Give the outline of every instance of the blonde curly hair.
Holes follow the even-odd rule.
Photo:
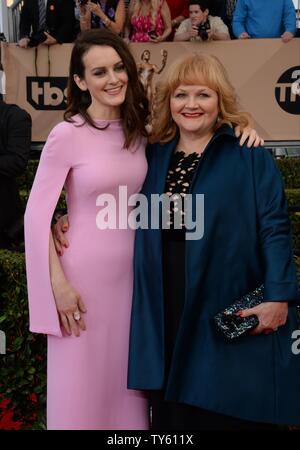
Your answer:
[[[223,124],[228,124],[232,126],[238,125],[244,128],[250,125],[251,119],[249,114],[239,110],[238,99],[235,90],[229,80],[228,75],[224,67],[217,57],[208,54],[200,53],[187,56],[175,61],[168,69],[160,81],[157,86],[153,108],[152,132],[150,138],[150,143],[158,142],[165,143],[171,140],[175,137],[177,130],[177,124],[173,121],[170,109],[170,98],[179,85],[203,85],[208,87],[216,92],[218,96],[219,110],[219,116],[214,131]]]

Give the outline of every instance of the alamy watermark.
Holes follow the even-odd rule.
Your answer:
[[[96,206],[102,207],[96,217],[96,225],[99,230],[110,229],[164,229],[171,229],[171,224],[170,219],[172,216],[172,229],[178,230],[184,228],[186,232],[186,240],[198,240],[202,238],[204,234],[204,194],[184,194],[174,193],[173,195],[163,194],[151,194],[150,199],[141,193],[128,196],[128,191],[127,186],[119,186],[117,199],[115,195],[107,193],[101,194],[96,198]]]
[[[291,349],[293,354],[295,355],[299,355],[300,353],[300,330],[298,329],[296,330],[294,330],[291,337],[292,337],[293,340],[295,340],[292,345]]]

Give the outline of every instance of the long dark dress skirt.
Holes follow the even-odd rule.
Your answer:
[[[274,425],[247,421],[237,418],[216,413],[190,405],[180,403],[164,401],[164,391],[150,391],[150,398],[152,409],[152,430],[159,430],[261,430],[275,430],[279,428]],[[168,377],[172,356],[185,299],[185,235],[184,231],[178,230],[165,230],[163,233],[163,258],[165,307],[165,316],[166,382]]]

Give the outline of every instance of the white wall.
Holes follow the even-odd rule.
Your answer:
[[[5,0],[0,0],[0,32],[3,32],[5,35],[8,40],[8,18],[6,2]]]
[[[7,12],[7,8],[5,0],[0,0],[0,32],[3,32],[8,39],[8,27]],[[5,77],[4,73],[0,70],[0,92],[1,94],[5,94]]]
[[[2,10],[3,10],[4,6],[4,2],[1,2],[0,0],[0,33],[3,29],[3,16],[4,14]]]

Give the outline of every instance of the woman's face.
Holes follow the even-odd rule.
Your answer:
[[[125,66],[119,55],[112,47],[106,46],[95,46],[89,49],[83,57],[83,62],[85,69],[84,79],[80,79],[78,75],[74,75],[74,80],[81,90],[89,90],[92,100],[92,109],[101,115],[109,114],[115,110],[119,110],[120,105],[124,102],[128,83],[128,77]]]
[[[170,98],[170,107],[172,118],[179,128],[180,132],[191,133],[195,133],[203,135],[211,133],[217,119],[219,110],[218,103],[218,95],[215,91],[204,85],[179,85]]]

